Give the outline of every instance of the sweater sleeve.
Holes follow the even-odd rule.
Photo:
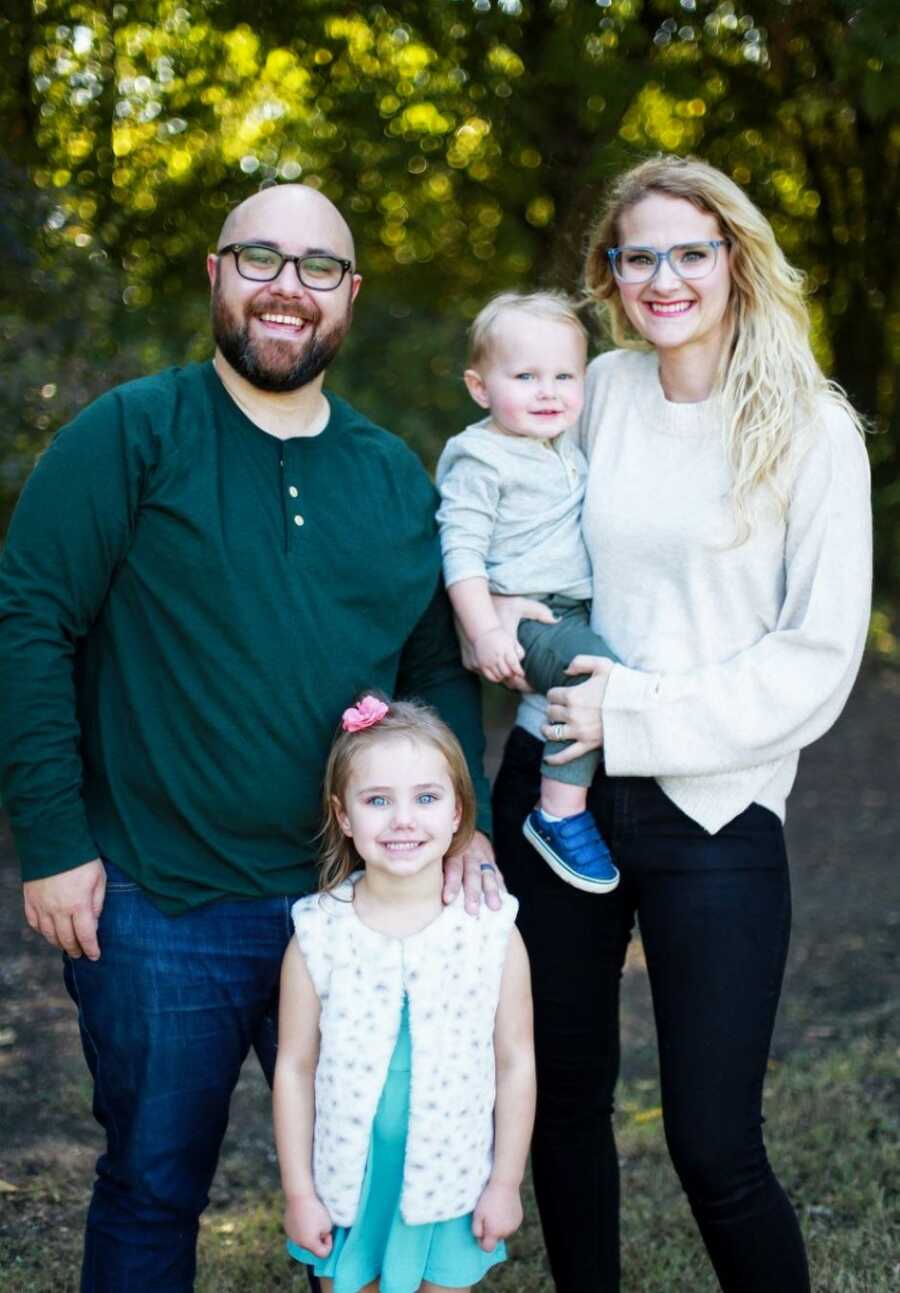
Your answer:
[[[488,835],[491,831],[490,790],[483,765],[485,743],[481,715],[480,687],[477,678],[463,667],[453,622],[452,609],[443,584],[439,583],[432,599],[407,641],[402,652],[397,682],[398,695],[415,697],[434,707],[460,741],[475,788],[477,804],[477,827]]]
[[[0,726],[5,734],[0,759],[0,785],[26,879],[40,878],[71,869],[97,856],[81,797],[82,768],[74,676],[77,647],[100,611],[115,571],[128,549],[140,496],[142,468],[140,450],[128,439],[120,396],[113,392],[92,405],[56,437],[27,482],[12,521],[0,565]]]
[[[462,434],[449,442],[438,464],[437,481],[441,496],[441,502],[438,513],[446,586],[473,577],[487,578],[487,560],[500,497],[500,482],[496,467],[482,456],[468,452]]]
[[[663,776],[714,774],[752,767],[791,755],[820,737],[836,720],[848,697],[862,658],[870,613],[872,548],[868,461],[862,441],[844,414],[837,410],[828,413],[820,435],[801,460],[789,500],[784,551],[785,595],[776,626],[756,643],[727,660],[678,674],[646,673],[616,665],[611,672],[603,706],[605,763],[610,775]]]

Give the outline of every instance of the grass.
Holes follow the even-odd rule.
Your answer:
[[[898,1232],[898,1050],[864,1037],[821,1044],[816,1050],[794,1051],[786,1062],[771,1066],[766,1088],[767,1142],[777,1172],[797,1206],[808,1243],[816,1293],[896,1293],[900,1286],[900,1236]],[[623,1293],[715,1293],[716,1286],[666,1154],[655,1082],[645,1079],[623,1086],[619,1099],[618,1132],[623,1188]],[[261,1172],[237,1147],[224,1162],[225,1185],[202,1223],[198,1293],[242,1293],[306,1288],[303,1280],[283,1253],[279,1202],[272,1172]],[[77,1161],[48,1158],[42,1169],[15,1190],[0,1191],[0,1288],[5,1293],[76,1293],[86,1161],[83,1155]],[[488,1276],[483,1287],[496,1293],[543,1293],[550,1288],[533,1199],[528,1198],[526,1226],[510,1243],[511,1260]],[[85,1101],[81,1090],[73,1103]]]

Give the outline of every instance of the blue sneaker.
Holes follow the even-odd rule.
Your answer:
[[[523,823],[523,834],[559,877],[574,887],[586,892],[605,893],[617,888],[620,878],[618,870],[612,863],[609,850],[598,830],[592,814],[586,811],[555,821],[548,820],[539,808],[532,811]]]

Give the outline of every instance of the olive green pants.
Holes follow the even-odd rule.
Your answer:
[[[521,620],[517,636],[525,652],[522,664],[529,685],[543,695],[552,687],[577,685],[585,680],[585,675],[566,675],[565,669],[577,654],[597,655],[616,660],[605,641],[590,628],[591,602],[554,594],[538,599],[550,608],[557,617],[557,623],[545,624],[535,620]],[[600,751],[591,751],[565,764],[551,765],[546,762],[546,757],[566,749],[572,743],[547,740],[545,744],[541,773],[555,781],[590,787],[600,759]]]

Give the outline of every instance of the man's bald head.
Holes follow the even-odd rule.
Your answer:
[[[330,250],[339,257],[355,261],[355,250],[352,234],[346,221],[333,203],[316,189],[303,184],[283,184],[268,187],[250,196],[233,209],[225,219],[217,244],[218,248],[237,242],[276,242],[285,250],[301,250],[313,246],[318,250]]]
[[[347,223],[332,203],[316,190],[305,185],[287,184],[263,189],[240,204],[226,217],[218,242],[219,248],[256,244],[274,249],[287,258],[273,278],[242,273],[236,256],[212,254],[206,260],[212,290],[211,317],[219,358],[260,391],[281,395],[318,381],[338,351],[352,320],[352,305],[361,284],[359,274],[345,271],[334,288],[310,286],[302,279],[300,265],[324,256],[352,264],[355,246]]]

